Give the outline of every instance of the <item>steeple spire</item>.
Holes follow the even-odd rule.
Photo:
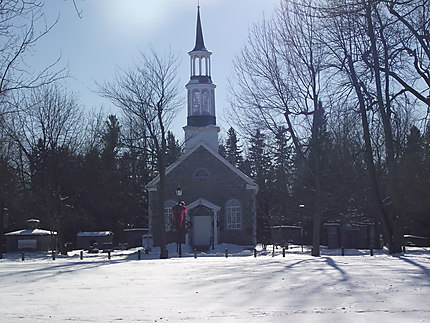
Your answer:
[[[188,53],[190,56],[190,79],[186,86],[188,100],[187,104],[188,110],[187,124],[184,128],[185,134],[185,151],[188,151],[201,142],[203,142],[214,151],[218,152],[218,136],[219,128],[216,124],[215,103],[215,91],[216,85],[212,82],[211,73],[211,52],[205,48],[200,17],[200,6],[197,6],[197,13],[196,41],[194,49]]]
[[[205,51],[207,50],[204,45],[203,34],[201,25],[200,14],[200,7],[198,4],[197,11],[197,17],[196,36],[196,42],[193,51]]]

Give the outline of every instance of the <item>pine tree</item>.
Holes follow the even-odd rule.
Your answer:
[[[266,183],[269,181],[271,164],[270,166],[270,158],[268,154],[264,135],[258,129],[255,134],[250,141],[251,145],[249,149],[248,159],[250,164],[251,176],[256,182],[259,186],[260,190],[266,189]]]
[[[417,127],[413,126],[410,131],[404,151],[399,163],[398,188],[399,196],[401,200],[401,207],[402,217],[407,227],[412,233],[420,235],[426,234],[425,227],[428,230],[430,224],[427,218],[428,206],[428,185],[425,181],[425,169],[424,165],[425,161],[424,139]]]
[[[288,142],[287,134],[288,134],[286,127],[280,127],[275,136],[275,148],[273,152],[274,162],[274,175],[277,188],[279,189],[288,187],[288,173],[291,172],[291,166],[292,150],[290,145]],[[284,189],[281,190],[285,191]]]
[[[271,167],[270,158],[268,154],[264,136],[258,129],[250,140],[251,144],[249,151],[247,160],[249,164],[250,175],[260,187],[256,197],[257,203],[257,241],[267,244],[270,240],[270,228],[273,223],[271,219],[272,197],[272,193],[269,188],[270,186],[270,171]]]
[[[223,142],[222,140],[219,144],[218,153],[224,158],[226,158],[227,154],[226,151],[226,147],[224,143]]]
[[[271,189],[272,190],[273,206],[274,211],[273,212],[274,221],[280,224],[295,224],[299,221],[294,216],[295,214],[290,212],[294,206],[291,200],[291,191],[292,155],[292,150],[289,142],[288,141],[288,133],[286,127],[280,127],[275,135],[275,139],[273,153],[273,181]]]
[[[102,137],[102,149],[100,161],[100,183],[102,194],[98,194],[100,198],[100,211],[98,220],[99,230],[110,230],[114,232],[116,238],[120,237],[122,230],[122,222],[121,218],[123,214],[122,208],[124,207],[127,194],[124,189],[122,178],[124,174],[121,174],[119,168],[119,153],[121,146],[121,128],[119,121],[115,115],[109,115],[105,125]]]
[[[119,150],[121,145],[120,142],[121,127],[117,118],[115,115],[109,115],[108,119],[105,123],[105,129],[102,137],[103,143],[102,158],[103,162],[108,163],[105,165],[111,168],[115,166],[115,162]]]
[[[168,131],[167,135],[167,139],[166,160],[166,166],[168,166],[172,164],[178,160],[182,154],[182,150],[181,145],[180,146],[178,139],[177,141],[175,137],[173,133],[174,132]]]
[[[225,149],[226,151],[226,160],[230,162],[233,166],[238,167],[240,166],[243,161],[242,152],[239,145],[238,144],[238,139],[235,131],[231,126],[227,133],[227,137]]]

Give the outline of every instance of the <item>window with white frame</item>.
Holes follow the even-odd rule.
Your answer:
[[[226,209],[227,217],[227,229],[231,229],[232,230],[237,229],[241,229],[241,206],[239,201],[235,199],[234,199],[227,201],[227,211]]]
[[[165,225],[165,231],[172,231],[173,229],[173,205],[174,207],[177,203],[171,200],[164,202],[164,207]]]

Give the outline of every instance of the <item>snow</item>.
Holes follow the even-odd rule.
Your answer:
[[[44,235],[56,235],[57,233],[58,232],[39,229],[23,229],[25,230],[20,230],[12,232],[7,233],[4,235],[9,236],[25,236]]]
[[[109,236],[113,234],[111,231],[100,231],[96,232],[96,231],[94,232],[81,232],[77,233],[77,236],[80,237],[96,237]]]
[[[244,250],[240,246],[222,245],[216,250],[200,254],[195,260],[193,252],[184,248],[184,257],[178,258],[175,251],[175,245],[169,245],[169,259],[159,260],[156,247],[148,255],[143,252],[139,261],[137,249],[113,252],[110,261],[107,254],[84,254],[84,259],[80,261],[78,250],[52,260],[50,254],[28,254],[23,262],[20,254],[6,254],[0,262],[0,312],[1,322],[119,322],[352,322],[430,322],[430,248],[407,248],[406,253],[389,257],[384,251],[376,251],[373,257],[365,250],[345,250],[345,256],[341,256],[340,250],[322,249],[322,257],[312,257],[307,246],[302,254],[300,245],[288,250],[284,259],[281,249],[277,249],[273,258],[270,245],[267,250],[258,249],[258,257],[254,258],[252,250]],[[225,257],[225,248],[229,251],[229,258]]]

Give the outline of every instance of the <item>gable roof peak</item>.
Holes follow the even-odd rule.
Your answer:
[[[211,148],[201,141],[192,149],[179,158],[175,163],[166,168],[166,173],[165,171],[166,176],[174,169],[191,155],[198,149],[202,147],[226,166],[243,180],[246,184],[246,188],[251,190],[258,191],[258,185],[249,177],[231,164],[217,152],[213,151]],[[159,183],[159,175],[150,182],[144,187],[150,191],[156,190]]]

